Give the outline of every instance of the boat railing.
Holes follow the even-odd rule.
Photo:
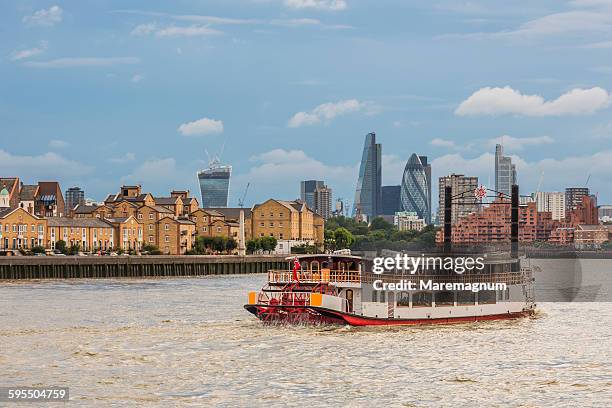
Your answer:
[[[311,294],[314,292],[273,292],[261,291],[257,297],[257,303],[262,305],[275,306],[311,306]],[[349,300],[334,294],[333,296],[341,300],[341,311],[349,311],[353,310],[349,306]],[[321,295],[320,293],[316,293],[316,295]],[[320,304],[316,304],[316,306],[320,306]]]
[[[310,292],[267,292],[259,292],[257,300],[257,303],[269,305],[274,306],[278,305],[289,306],[306,306],[310,305]]]
[[[342,283],[371,284],[377,280],[390,283],[397,283],[403,280],[431,280],[435,282],[462,283],[505,283],[509,285],[526,283],[532,281],[532,272],[530,268],[521,268],[521,271],[508,272],[478,273],[474,272],[470,273],[459,274],[451,272],[444,274],[388,274],[390,273],[376,274],[368,272],[340,270],[298,271],[298,278],[301,283]],[[280,284],[294,282],[293,272],[289,270],[270,270],[268,273],[268,282],[271,284]]]
[[[361,271],[341,270],[322,269],[317,271],[298,271],[298,278],[300,282],[307,283],[361,283]],[[268,273],[268,283],[286,283],[295,281],[292,270],[270,270]]]

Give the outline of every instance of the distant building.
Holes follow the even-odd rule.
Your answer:
[[[316,188],[314,192],[314,212],[319,215],[325,220],[329,219],[332,213],[331,207],[332,203],[332,189],[327,187],[323,185]]]
[[[382,215],[392,215],[397,212],[401,211],[401,185],[394,185],[392,186],[382,186]]]
[[[505,194],[508,198],[511,194],[511,187],[513,184],[517,184],[516,168],[509,156],[504,156],[503,146],[497,143],[495,153],[495,191]]]
[[[5,189],[7,190],[9,202],[8,207],[11,208],[17,208],[19,203],[19,197],[20,187],[21,183],[19,177],[12,177],[8,178],[0,178],[0,190]]]
[[[74,209],[78,204],[85,204],[85,194],[83,190],[79,187],[72,187],[67,189],[65,193],[65,202],[66,208],[70,211]]]
[[[425,173],[428,188],[427,195],[429,206],[429,216],[425,218],[426,222],[429,224],[433,223],[431,218],[433,212],[432,193],[432,175],[431,177],[432,170],[431,165],[428,161],[428,156],[419,156],[422,165]]]
[[[412,230],[421,231],[425,227],[425,223],[424,219],[418,217],[418,215],[414,212],[396,212],[393,219],[393,224],[397,227],[399,231],[405,231]]]
[[[608,229],[601,225],[588,225],[578,225],[574,232],[574,241],[576,248],[580,249],[593,248],[598,248],[604,243],[609,241]]]
[[[465,176],[461,174],[451,174],[451,175],[440,177],[438,189],[439,199],[438,218],[440,223],[444,223],[445,193],[445,187],[452,186],[452,194],[457,197],[451,205],[451,222],[454,224],[471,213],[477,212],[479,207],[479,202],[474,193],[478,185],[478,177],[472,176]],[[463,193],[463,196],[457,196]]]
[[[305,180],[300,182],[300,197],[302,201],[304,201],[309,208],[315,210],[315,190],[319,187],[324,187],[325,184],[324,181],[314,180]]]
[[[197,173],[202,199],[201,205],[206,208],[223,207],[227,207],[228,205],[230,181],[232,167],[220,164],[219,160],[215,159],[210,162],[209,168],[202,170]]]
[[[44,217],[60,217],[65,215],[65,204],[62,192],[59,183],[54,181],[48,181],[46,182],[38,182],[38,188],[37,195],[35,198],[35,207],[34,211],[36,215]]]
[[[431,188],[429,184],[427,167],[423,165],[420,155],[412,154],[405,167],[402,180],[400,195],[402,211],[414,212],[428,224],[431,224]]]
[[[335,209],[333,213],[334,216],[345,216],[345,206],[343,200],[340,198],[338,198],[335,203]]]
[[[304,202],[269,199],[263,203],[253,206],[250,219],[251,238],[259,238],[269,236],[275,237],[278,242],[276,251],[280,253],[290,253],[291,246],[300,245],[314,245],[321,249],[324,239],[324,222],[323,218],[308,208]]]
[[[570,212],[577,207],[582,203],[582,197],[589,195],[589,189],[586,187],[571,187],[565,189],[565,206],[566,212]]]
[[[381,193],[382,173],[381,158],[382,148],[381,144],[376,144],[376,136],[373,132],[366,135],[364,145],[356,189],[353,211],[353,216],[359,219],[371,219],[379,215],[382,209],[382,197]]]
[[[537,205],[537,210],[541,212],[551,212],[553,220],[564,220],[566,215],[566,207],[565,194],[562,192],[536,192],[534,198]]]
[[[612,205],[600,205],[598,208],[598,214],[600,222],[602,222],[607,223],[612,222]]]

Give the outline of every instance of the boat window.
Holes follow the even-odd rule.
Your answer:
[[[338,269],[342,271],[346,270],[345,269],[345,264],[344,262],[340,262],[338,266]]]
[[[457,294],[457,304],[460,305],[473,305],[475,304],[476,296],[475,292],[471,291],[458,291]]]
[[[481,304],[495,304],[496,302],[496,291],[479,291],[478,294],[478,303]]]
[[[399,307],[408,307],[410,306],[409,299],[409,292],[401,292],[398,294],[397,305]]]
[[[385,303],[386,302],[385,295],[385,291],[379,291],[380,295],[379,297],[379,301],[382,303]]]
[[[432,304],[432,293],[430,292],[415,292],[412,296],[413,301],[412,302],[413,307],[430,307]]]
[[[312,261],[311,263],[311,267],[313,271],[319,271],[319,266],[320,266],[318,261]]]
[[[303,270],[308,271],[309,269],[309,263],[307,262],[305,262],[300,264],[301,266],[301,270]]]
[[[437,292],[435,295],[435,302],[436,306],[453,306],[454,304],[454,293],[450,291],[440,291],[442,292]]]
[[[378,302],[378,291],[374,290],[372,292],[372,302]]]

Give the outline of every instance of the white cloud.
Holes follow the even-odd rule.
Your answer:
[[[291,117],[288,123],[288,127],[292,128],[296,128],[301,126],[318,124],[322,122],[328,122],[339,116],[360,111],[366,109],[369,104],[365,102],[361,102],[355,99],[349,99],[336,102],[325,103],[317,106],[309,112],[298,112]]]
[[[458,147],[455,141],[443,139],[441,138],[435,138],[430,141],[430,143],[432,146],[449,148],[453,149],[457,149]]]
[[[22,22],[29,25],[44,26],[50,27],[62,21],[63,11],[59,6],[55,5],[47,9],[42,9],[37,11],[32,15],[23,17]]]
[[[588,89],[576,88],[551,101],[545,101],[543,97],[538,95],[526,95],[507,86],[503,88],[490,87],[481,88],[460,104],[454,113],[459,116],[513,114],[531,116],[547,116],[570,115],[591,114],[610,105],[611,97],[607,91],[599,87]]]
[[[285,0],[285,5],[290,8],[299,9],[305,9],[310,8],[310,9],[333,10],[343,10],[347,8],[347,2],[344,0]]]
[[[36,68],[60,68],[83,67],[106,67],[118,65],[133,64],[137,64],[140,62],[140,58],[129,57],[69,57],[65,58],[61,58],[45,61],[28,61],[23,64],[26,66]]]
[[[207,26],[192,25],[190,26],[170,26],[158,29],[157,28],[155,32],[155,36],[159,38],[178,37],[210,36],[220,35],[224,34],[223,32],[215,29],[210,28]]]
[[[200,135],[211,134],[216,134],[224,132],[224,126],[222,120],[217,120],[206,118],[201,118],[201,119],[194,121],[182,124],[179,126],[178,131],[182,134],[186,136]]]
[[[53,149],[62,149],[67,147],[70,145],[65,141],[57,139],[53,139],[49,141],[48,146]]]
[[[17,61],[33,57],[34,56],[39,55],[46,51],[48,44],[46,41],[40,41],[39,46],[30,49],[26,49],[13,52],[10,56],[10,61]]]
[[[135,154],[131,152],[128,152],[124,155],[119,157],[111,158],[108,160],[113,163],[121,164],[133,161],[137,158]]]
[[[297,19],[283,19],[271,20],[269,24],[273,25],[285,27],[293,27],[310,26],[314,26],[321,25],[321,21],[316,19],[308,18],[299,18]]]
[[[18,175],[25,180],[37,180],[44,179],[46,180],[67,177],[74,177],[74,175],[83,175],[91,172],[93,168],[87,165],[67,159],[53,152],[49,152],[39,155],[14,155],[6,151],[0,149],[0,174],[14,174]]]
[[[130,34],[136,36],[145,36],[150,34],[154,32],[157,28],[157,27],[156,23],[149,23],[145,24],[141,24],[137,26],[132,30]]]
[[[131,82],[136,83],[137,83],[143,80],[144,79],[144,75],[142,74],[136,74],[132,76],[131,81]]]
[[[344,166],[328,165],[308,155],[302,150],[295,150],[275,149],[270,151],[250,157],[250,161],[256,164],[247,173],[236,176],[238,186],[246,185],[246,182],[251,182],[252,186],[259,191],[267,191],[278,192],[284,186],[299,186],[299,181],[309,178],[324,180],[331,186],[355,181],[357,176],[357,163],[353,166]],[[285,199],[294,199],[299,196],[299,188],[296,188],[291,196],[274,196],[274,198]],[[242,191],[239,186],[236,191]],[[283,194],[282,192],[272,194]]]
[[[505,135],[498,138],[490,139],[488,143],[490,147],[496,144],[503,144],[504,148],[510,150],[520,150],[527,146],[532,146],[546,144],[551,144],[555,142],[553,138],[546,136],[530,137],[518,138],[506,135]]]

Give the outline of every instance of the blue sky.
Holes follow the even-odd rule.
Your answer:
[[[81,185],[89,198],[101,199],[124,183],[141,183],[144,189],[160,196],[172,188],[188,188],[199,195],[195,173],[207,163],[205,151],[216,152],[225,144],[221,160],[234,167],[230,203],[235,206],[247,182],[251,182],[247,205],[273,197],[287,199],[298,197],[300,179],[323,178],[338,196],[352,202],[364,135],[374,130],[383,146],[383,183],[399,184],[405,163],[413,152],[431,157],[434,178],[452,172],[479,176],[484,184],[492,185],[494,143],[503,137],[507,153],[515,157],[522,194],[535,190],[542,173],[542,192],[584,185],[590,173],[589,187],[599,194],[599,203],[612,203],[612,0],[538,1],[406,1],[304,0],[48,1],[31,0],[0,3],[0,176],[19,176],[26,182],[58,178],[64,187]]]

